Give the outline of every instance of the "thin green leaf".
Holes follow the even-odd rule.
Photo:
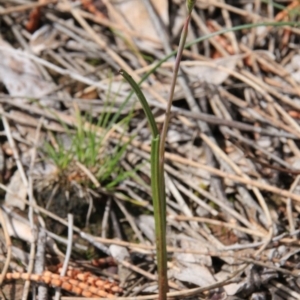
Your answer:
[[[137,84],[127,72],[123,70],[119,70],[120,73],[130,85],[136,94],[141,103],[149,123],[150,127],[153,137],[155,137],[159,134],[158,130],[154,117],[147,101],[143,93],[140,88]]]
[[[159,174],[160,170],[159,148],[160,140],[159,135],[152,139],[151,146],[151,183],[153,200],[155,223],[156,240],[157,256],[158,276],[159,280],[159,299],[166,299],[166,295],[168,291],[167,268],[166,235],[166,221],[165,206],[166,206],[164,194],[164,188],[163,174]]]

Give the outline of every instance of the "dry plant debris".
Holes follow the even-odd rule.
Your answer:
[[[137,82],[162,59],[176,49],[186,12],[184,0],[129,0],[125,1],[91,0],[72,1],[42,0],[38,1],[0,0],[0,174],[2,197],[0,213],[1,299],[31,299],[34,294],[39,299],[72,299],[71,294],[121,299],[155,299],[157,293],[154,226],[149,173],[150,133],[141,107],[134,96],[128,99],[130,89],[117,72],[123,67]],[[188,37],[189,42],[209,34],[210,38],[190,45],[184,52],[180,76],[176,85],[171,124],[166,147],[166,166],[169,273],[170,298],[179,299],[300,299],[299,263],[300,163],[300,73],[299,28],[300,4],[298,0],[291,1],[197,0]],[[173,61],[170,57],[141,84],[159,125],[164,118],[164,110],[172,74]],[[24,287],[15,294],[12,279],[25,280]],[[53,270],[49,267],[58,262],[63,266],[62,270]],[[55,291],[50,286],[62,288]]]
[[[7,280],[18,279],[29,280],[33,282],[42,283],[55,287],[59,287],[66,291],[85,297],[96,298],[115,298],[114,294],[118,293],[122,293],[122,289],[114,283],[108,281],[104,281],[86,272],[82,273],[78,270],[68,270],[67,276],[63,276],[46,271],[40,275],[36,274],[21,273],[17,272],[13,273],[7,273],[5,279]]]

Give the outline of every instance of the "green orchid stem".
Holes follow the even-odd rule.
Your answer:
[[[189,13],[184,25],[175,62],[171,85],[165,116],[165,119],[159,143],[159,149],[157,149],[158,153],[159,161],[154,161],[152,165],[158,166],[158,175],[157,179],[159,180],[157,188],[159,195],[157,195],[159,199],[157,210],[159,213],[158,215],[162,217],[157,220],[155,218],[155,223],[158,224],[156,227],[159,231],[156,230],[157,247],[157,253],[162,253],[159,255],[157,255],[159,276],[159,300],[164,300],[167,298],[168,286],[167,277],[167,273],[166,230],[166,203],[165,188],[164,169],[165,147],[165,143],[169,124],[171,115],[171,110],[175,87],[181,60],[185,44],[188,31],[188,28],[191,16],[191,13]],[[152,179],[154,178],[152,175]]]
[[[131,86],[140,101],[149,123],[152,135],[151,146],[151,184],[153,201],[155,224],[156,247],[157,253],[158,278],[159,294],[159,300],[165,300],[168,290],[167,268],[166,235],[166,210],[165,189],[163,171],[160,171],[160,160],[159,156],[160,138],[156,123],[154,117],[145,97],[137,83],[133,79],[126,71],[120,69],[120,73]]]
[[[167,270],[167,258],[166,227],[166,204],[165,187],[164,170],[165,142],[169,123],[171,114],[171,109],[178,72],[182,55],[185,45],[192,8],[188,6],[189,12],[183,28],[175,63],[169,97],[167,104],[165,119],[163,126],[161,137],[160,137],[154,117],[145,97],[139,86],[128,73],[123,70],[119,72],[131,86],[141,103],[149,123],[152,135],[151,148],[151,183],[155,222],[156,245],[157,255],[158,277],[159,294],[158,300],[167,300],[168,285]]]
[[[153,200],[155,223],[156,246],[157,256],[158,278],[159,295],[158,300],[163,300],[167,299],[168,286],[167,269],[167,259],[166,226],[166,204],[165,191],[164,174],[160,170],[160,162],[159,153],[160,137],[158,136],[152,140],[151,147],[151,184],[153,196]]]

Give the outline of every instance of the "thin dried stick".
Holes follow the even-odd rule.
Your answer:
[[[75,162],[75,163],[87,176],[95,186],[97,188],[101,187],[99,182],[93,173],[84,165],[78,161]]]
[[[47,235],[46,237],[46,232],[43,228],[39,230],[38,237],[37,248],[36,255],[35,268],[34,272],[37,274],[41,274],[44,272],[45,264],[45,257],[46,241]],[[38,300],[43,300],[47,299],[48,291],[47,287],[41,285],[41,286],[38,287]]]
[[[185,216],[179,215],[168,215],[168,220],[186,221],[193,221],[210,224],[215,225],[222,227],[223,226],[232,229],[240,231],[250,235],[261,237],[265,237],[265,234],[256,230],[248,229],[244,227],[239,226],[235,224],[227,223],[222,221],[216,220],[210,218],[194,217]]]
[[[21,178],[23,182],[24,186],[28,188],[28,182],[24,169],[22,165],[18,151],[13,138],[12,137],[10,127],[6,117],[2,114],[2,120],[4,127],[7,139],[8,139],[11,149],[12,149],[14,158],[16,162],[17,167],[20,173]],[[3,110],[2,106],[0,106],[0,115]]]
[[[30,10],[34,8],[46,6],[50,4],[54,4],[58,2],[58,0],[48,0],[46,1],[31,3],[26,4],[7,8],[1,11],[0,12],[0,16],[17,12],[22,12],[28,10]]]
[[[32,274],[33,269],[34,265],[34,259],[36,253],[35,252],[35,241],[31,242],[30,252],[29,253],[29,257],[32,257],[33,259],[29,259],[28,270],[28,274]],[[26,280],[24,284],[24,287],[22,296],[22,300],[26,300],[28,299],[28,295],[31,282],[30,280]]]
[[[110,215],[111,209],[112,200],[110,197],[106,202],[106,203],[102,220],[101,233],[101,237],[106,238],[107,231],[108,227],[109,213]]]
[[[179,191],[180,191],[187,196],[201,207],[205,210],[212,214],[213,216],[217,216],[219,213],[214,209],[210,207],[210,205],[200,199],[193,193],[189,190],[183,186],[183,185],[176,181],[176,186],[177,186]],[[192,215],[193,214],[189,215],[192,216]]]
[[[32,149],[30,165],[29,170],[28,185],[27,190],[29,201],[30,203],[35,204],[37,204],[36,203],[33,197],[33,179],[31,174],[32,174],[36,157],[36,150],[40,134],[41,127],[42,125],[43,119],[40,119],[38,126],[36,130],[35,141],[33,149]],[[27,269],[27,271],[30,275],[33,271],[36,252],[36,239],[35,232],[34,215],[34,211],[32,206],[29,206],[28,217],[33,238],[31,241],[30,246],[30,250],[29,263]],[[23,294],[22,296],[22,300],[26,300],[28,297],[29,290],[30,286],[30,281],[26,279],[24,286]],[[45,225],[42,219],[40,218],[41,222],[45,227]]]
[[[286,204],[287,218],[288,218],[290,233],[293,233],[295,230],[295,223],[293,219],[292,210],[292,202],[290,198],[288,198]],[[289,190],[291,192],[293,192],[298,185],[299,184],[300,176],[299,174],[295,179],[291,186]],[[295,238],[296,240],[296,237]]]
[[[10,237],[8,231],[5,218],[4,217],[2,208],[0,208],[0,221],[4,234],[6,245],[7,250],[7,254],[6,258],[5,263],[1,272],[0,279],[0,286],[2,286],[4,280],[11,260],[12,254],[12,246]]]
[[[276,287],[276,289],[284,291],[284,292],[298,300],[300,299],[300,294],[292,290],[288,287],[282,283],[278,282],[274,280],[271,280],[270,284]]]
[[[68,241],[65,258],[64,261],[63,266],[60,272],[60,276],[63,277],[66,275],[70,258],[71,257],[73,240],[73,216],[72,214],[68,214]],[[55,293],[55,300],[59,300],[60,298],[60,289],[58,288]]]

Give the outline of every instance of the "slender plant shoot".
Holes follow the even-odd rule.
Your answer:
[[[165,191],[164,168],[164,160],[165,142],[170,118],[170,114],[175,87],[180,63],[186,40],[190,18],[196,0],[187,1],[188,15],[184,25],[175,62],[169,97],[167,105],[165,121],[163,127],[162,133],[160,137],[154,117],[145,97],[138,84],[134,81],[130,75],[123,70],[119,72],[131,86],[141,103],[148,120],[152,135],[151,148],[151,182],[153,202],[155,222],[156,245],[157,255],[158,277],[159,296],[158,297],[159,300],[166,300],[167,298],[168,287],[167,268],[166,219],[166,200]]]
[[[167,264],[166,241],[166,222],[164,190],[165,189],[164,182],[163,173],[160,173],[160,165],[159,153],[160,137],[154,117],[144,95],[138,85],[126,71],[122,70],[119,72],[131,86],[141,103],[148,120],[152,134],[151,147],[151,184],[153,201],[155,224],[156,247],[157,253],[158,276],[159,294],[159,300],[165,300],[168,289],[167,278]]]

